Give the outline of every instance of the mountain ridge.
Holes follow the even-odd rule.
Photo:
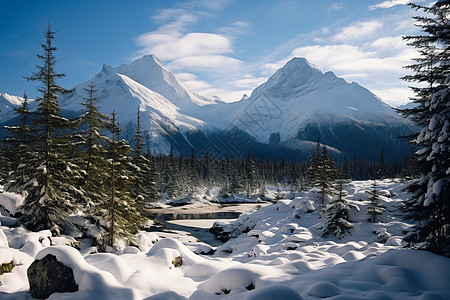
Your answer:
[[[366,140],[365,133],[372,132],[375,143],[369,142],[372,148],[378,143],[385,148],[396,134],[409,134],[412,129],[412,125],[396,113],[394,109],[365,88],[354,82],[348,83],[330,71],[324,73],[304,58],[293,58],[271,76],[262,84],[254,89],[250,96],[233,103],[226,103],[219,100],[202,96],[188,88],[153,55],[146,55],[129,64],[123,64],[115,68],[104,64],[102,70],[90,80],[96,87],[101,111],[107,115],[115,109],[120,122],[126,129],[128,139],[132,139],[133,127],[135,123],[137,109],[141,110],[141,126],[148,136],[149,146],[155,153],[167,153],[172,146],[180,155],[195,150],[200,153],[205,150],[205,144],[217,144],[224,156],[242,156],[253,149],[252,142],[261,147],[265,145],[286,150],[296,150],[304,154],[310,151],[310,143],[300,143],[295,140],[311,142],[320,138],[322,142],[337,149],[336,154],[349,157],[363,151],[342,146],[341,139],[355,144],[356,140],[348,140],[348,134]],[[61,108],[68,111],[81,111],[81,98],[86,97],[84,90],[88,83],[87,81],[76,86],[74,93],[60,98]],[[230,132],[246,139],[245,146],[237,146],[229,138]],[[397,156],[398,159],[408,150],[402,149]]]

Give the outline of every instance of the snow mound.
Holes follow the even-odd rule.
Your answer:
[[[182,257],[183,265],[186,266],[191,266],[198,263],[205,261],[205,259],[195,254],[191,251],[183,244],[179,241],[175,239],[171,238],[164,238],[155,244],[149,251],[146,255],[149,257],[160,259],[166,262],[167,266],[171,266],[174,259],[178,257]]]
[[[248,296],[242,299],[251,300],[277,300],[282,299],[297,300],[301,300],[303,299],[296,291],[289,287],[281,285],[270,285],[272,286],[262,288],[251,292]]]
[[[36,256],[37,260],[42,259],[49,254],[55,256],[58,261],[72,268],[73,270],[75,280],[79,287],[79,292],[70,294],[70,299],[85,299],[88,292],[95,293],[97,299],[133,299],[137,298],[134,291],[119,284],[112,274],[108,272],[102,271],[91,265],[83,258],[78,250],[68,246],[56,246],[54,247],[48,247],[40,251]]]
[[[24,201],[24,197],[18,194],[6,192],[2,192],[4,193],[0,193],[0,207],[2,207],[11,215],[17,214],[16,213],[18,208],[22,205]]]
[[[309,203],[314,201],[314,192],[306,193],[302,196],[263,207],[256,211],[241,215],[237,220],[219,224],[237,235],[216,250],[216,254],[209,256],[197,255],[190,250],[195,243],[192,239],[184,240],[158,236],[156,232],[139,232],[135,237],[141,251],[131,245],[114,253],[93,253],[83,258],[79,251],[88,253],[92,244],[80,240],[81,251],[71,247],[54,245],[70,239],[63,237],[52,237],[49,231],[29,232],[21,227],[10,227],[0,224],[0,263],[13,262],[14,267],[11,272],[0,275],[0,298],[11,299],[23,298],[29,300],[27,270],[34,259],[41,259],[48,254],[54,255],[60,262],[73,268],[75,280],[81,289],[74,293],[52,295],[50,299],[144,299],[202,300],[207,299],[251,300],[300,299],[415,299],[419,300],[450,299],[450,259],[425,251],[403,249],[402,232],[409,229],[411,224],[405,222],[398,208],[405,197],[402,191],[404,185],[391,181],[382,181],[379,186],[392,196],[384,198],[387,209],[379,223],[368,223],[363,217],[364,209],[353,211],[351,235],[342,239],[326,238],[321,236],[324,219],[318,210],[309,210]],[[359,198],[371,189],[371,182],[352,182],[349,188],[354,191],[348,198],[349,203],[362,207],[366,204],[366,200]],[[293,215],[294,210],[299,210],[300,219]]]

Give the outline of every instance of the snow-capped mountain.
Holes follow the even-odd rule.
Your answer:
[[[14,117],[14,109],[15,107],[19,107],[23,102],[23,97],[13,96],[6,93],[0,93],[0,119],[3,120],[7,120],[13,117]]]
[[[331,72],[323,73],[304,58],[294,58],[281,68],[264,83],[255,89],[250,96],[244,96],[240,101],[229,103],[199,95],[181,82],[153,55],[147,55],[128,65],[124,64],[116,68],[104,65],[102,70],[90,80],[95,85],[101,111],[108,115],[115,109],[126,138],[132,138],[135,128],[137,109],[140,109],[142,130],[146,133],[146,145],[155,152],[167,153],[171,146],[180,154],[189,154],[193,149],[199,154],[212,153],[218,157],[232,156],[243,157],[249,152],[258,157],[277,159],[282,157],[298,160],[306,159],[318,138],[338,156],[345,158],[356,157],[375,159],[383,148],[386,156],[401,160],[406,152],[411,151],[404,141],[395,137],[412,133],[412,125],[396,113],[394,109],[369,91],[356,83],[348,83]],[[76,86],[74,93],[60,98],[62,111],[81,112],[80,101],[87,96],[85,82]],[[17,105],[20,101],[8,95],[3,102]]]
[[[343,79],[338,77],[332,72],[323,73],[314,65],[310,63],[304,58],[294,58],[280,69],[264,83],[255,89],[247,101],[249,108],[246,113],[250,116],[255,115],[251,129],[257,136],[257,140],[268,143],[271,133],[280,134],[281,141],[296,137],[298,132],[310,124],[324,125],[347,121],[362,124],[384,124],[407,123],[394,109],[368,90],[354,82],[348,83]],[[263,119],[262,113],[267,114]]]
[[[148,146],[156,151],[167,152],[170,148],[170,142],[164,138],[177,132],[196,131],[204,126],[204,121],[191,116],[191,112],[203,106],[213,104],[217,102],[197,94],[180,82],[171,72],[167,70],[155,56],[149,55],[141,58],[128,65],[122,65],[116,68],[106,65],[102,69],[91,81],[96,87],[96,94],[99,99],[100,110],[105,114],[109,115],[112,111],[116,111],[119,121],[126,130],[125,135],[131,136],[135,125],[138,109],[140,109],[142,129],[147,135]],[[61,108],[67,111],[80,111],[82,107],[80,103],[87,95],[85,89],[89,82],[79,84],[75,88],[75,92],[67,96],[61,98]]]
[[[413,132],[414,128],[410,122],[399,115],[393,107],[385,103],[375,95],[365,88],[354,82],[350,83],[330,72],[323,73],[314,65],[310,63],[304,58],[293,58],[271,76],[267,81],[256,88],[248,99],[239,102],[242,107],[235,112],[233,116],[239,128],[251,134],[258,142],[266,144],[273,144],[290,149],[303,150],[313,147],[314,142],[319,139],[325,144],[337,155],[342,155],[346,158],[359,157],[374,159],[379,156],[381,150],[388,152],[388,156],[399,161],[410,149],[400,137],[409,135]]]

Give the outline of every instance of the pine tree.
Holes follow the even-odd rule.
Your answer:
[[[320,172],[322,162],[321,161],[321,146],[319,138],[318,140],[315,149],[310,159],[307,170],[308,179],[309,185],[314,186],[316,185],[319,180],[321,176],[321,170]]]
[[[422,170],[423,168],[419,163],[416,157],[416,156],[411,155],[411,156],[406,157],[404,161],[404,166],[401,171],[400,173],[400,177],[402,181],[403,182],[407,182],[411,180],[416,179],[422,176],[423,174]]]
[[[232,163],[230,169],[229,174],[229,191],[232,195],[243,192],[245,188],[245,187],[243,183],[244,181],[243,174],[240,172],[236,163]]]
[[[337,171],[335,167],[334,162],[332,158],[328,153],[327,149],[324,145],[320,151],[320,142],[317,143],[316,149],[313,155],[312,155],[308,169],[310,183],[315,187],[319,189],[319,199],[323,207],[326,203],[325,202],[326,198],[332,194],[334,190],[334,182],[337,177]]]
[[[428,162],[428,169],[422,177],[414,182],[408,189],[413,195],[405,204],[412,218],[420,222],[415,231],[408,239],[412,243],[417,242],[424,243],[426,248],[450,257],[450,161],[449,157],[450,141],[450,36],[449,32],[450,0],[440,0],[428,7],[412,4],[413,9],[425,11],[426,15],[414,17],[416,24],[422,31],[424,35],[408,36],[404,37],[410,46],[417,47],[421,57],[415,59],[416,63],[406,67],[414,72],[414,74],[405,76],[404,80],[418,83],[418,87],[412,87],[415,94],[413,101],[418,105],[411,109],[402,110],[401,113],[413,120],[417,126],[422,128],[413,140],[420,148],[416,153],[419,162]]]
[[[3,126],[9,133],[5,140],[7,145],[8,155],[10,162],[10,167],[13,172],[18,172],[19,174],[12,175],[12,178],[23,182],[25,177],[27,163],[31,154],[30,143],[32,142],[31,127],[31,119],[30,121],[31,112],[28,107],[28,98],[26,94],[24,94],[24,100],[21,106],[14,108],[16,116],[20,121],[19,125],[15,126]],[[20,170],[17,169],[20,165]]]
[[[372,186],[372,190],[366,192],[370,194],[370,196],[368,200],[369,201],[369,205],[366,210],[366,213],[370,216],[369,220],[370,222],[375,223],[377,219],[377,216],[382,215],[385,209],[385,207],[381,205],[380,201],[381,201],[379,192],[377,188],[377,184],[375,180]]]
[[[383,148],[380,152],[380,157],[377,166],[377,170],[376,172],[377,178],[382,180],[383,179],[386,177],[387,170],[385,161],[384,157],[384,153]]]
[[[91,221],[89,225],[80,229],[88,236],[94,239],[94,243],[103,244],[102,236],[106,235],[106,230],[101,227],[106,219],[105,206],[104,201],[108,199],[109,191],[107,187],[109,180],[109,165],[107,161],[108,157],[106,146],[109,140],[103,133],[110,119],[100,112],[98,104],[99,100],[96,96],[96,91],[94,83],[90,81],[84,91],[87,96],[82,98],[83,114],[79,117],[81,130],[75,134],[77,147],[73,153],[78,165],[83,169],[83,176],[80,180],[80,189],[85,195],[85,202],[83,206],[83,216],[87,219]]]
[[[172,146],[170,150],[169,156],[165,158],[162,173],[162,187],[161,189],[162,193],[166,193],[168,197],[172,199],[180,196],[180,191],[178,179],[176,175],[176,171],[175,160]]]
[[[9,152],[11,151],[7,151],[6,147],[3,142],[0,142],[0,184],[4,184],[9,176],[10,168],[11,170],[10,164],[10,160],[8,157],[8,152],[11,153]]]
[[[104,201],[102,209],[108,214],[104,217],[108,220],[107,236],[105,238],[105,244],[111,247],[115,245],[118,239],[124,239],[129,242],[138,229],[140,219],[140,215],[136,208],[135,200],[131,197],[132,183],[130,179],[132,175],[130,172],[130,165],[128,155],[130,148],[129,144],[119,136],[120,132],[120,128],[116,118],[116,113],[113,111],[110,124],[107,127],[111,134],[111,139],[108,146],[109,164],[109,175],[108,200]]]
[[[93,82],[91,81],[84,90],[88,97],[83,98],[84,102],[80,103],[84,108],[84,114],[81,118],[82,120],[82,124],[87,126],[86,130],[80,133],[84,142],[80,144],[85,153],[85,170],[88,175],[88,180],[93,180],[95,176],[99,175],[95,169],[104,167],[101,161],[105,154],[104,144],[108,138],[102,134],[108,121],[108,117],[100,112],[98,104],[99,100],[96,96],[97,91]],[[99,163],[102,166],[98,166]]]
[[[0,184],[4,184],[5,181],[8,173],[9,173],[9,160],[6,158],[5,147],[3,143],[3,141],[0,145]],[[1,108],[0,110],[0,115],[1,113]]]
[[[325,237],[331,234],[335,236],[340,239],[350,234],[349,230],[354,226],[349,222],[348,217],[350,208],[345,198],[347,194],[345,190],[346,182],[343,178],[340,178],[337,183],[337,198],[332,200],[324,209],[323,214],[327,220],[324,226],[324,230],[322,235]]]
[[[75,204],[82,195],[73,183],[81,176],[80,171],[71,161],[69,156],[71,147],[70,138],[66,131],[75,127],[77,123],[60,116],[60,109],[58,99],[58,95],[72,92],[56,84],[56,80],[66,75],[55,71],[55,58],[54,53],[56,49],[53,45],[54,33],[49,24],[45,33],[46,42],[41,45],[44,53],[36,56],[42,61],[43,65],[37,67],[37,72],[33,73],[27,80],[40,82],[41,86],[36,89],[41,93],[41,97],[37,98],[38,106],[32,130],[33,136],[32,146],[36,152],[36,157],[27,157],[30,168],[30,181],[20,186],[16,186],[18,191],[26,191],[27,195],[25,202],[20,211],[24,216],[20,219],[24,225],[32,229],[49,228],[56,225],[58,226],[73,225],[67,215],[76,208]]]
[[[248,154],[247,157],[245,164],[245,185],[246,189],[247,197],[250,197],[256,190],[258,186],[256,175],[255,163],[252,158],[250,154]]]
[[[135,135],[135,139],[136,145],[134,149],[134,155],[132,159],[134,172],[132,196],[137,202],[139,210],[144,213],[151,203],[160,198],[156,188],[155,179],[157,175],[155,171],[151,167],[151,163],[149,159],[145,157],[143,153],[144,149],[144,142],[142,137],[142,133],[140,125],[140,113],[138,108],[137,115],[137,127]]]

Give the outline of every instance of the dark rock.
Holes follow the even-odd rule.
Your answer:
[[[75,281],[72,268],[65,265],[57,260],[54,255],[48,254],[41,260],[35,260],[30,266],[27,271],[28,280],[32,297],[40,299],[45,299],[55,292],[74,292],[78,291],[78,286]]]

